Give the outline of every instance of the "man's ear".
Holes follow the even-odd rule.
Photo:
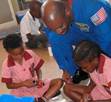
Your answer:
[[[65,15],[68,16],[66,17],[71,16],[71,11],[70,7],[67,7],[65,10]]]
[[[71,20],[72,22],[72,15],[71,8],[69,7],[65,9],[65,17],[69,19],[67,19],[69,23]]]

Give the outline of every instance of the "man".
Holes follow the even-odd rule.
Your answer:
[[[81,70],[79,74],[77,71],[77,66],[73,63],[72,54],[72,49],[73,51],[72,47],[74,41],[75,42],[73,38],[73,35],[72,24],[69,28],[68,32],[63,31],[57,27],[59,29],[53,29],[53,28],[57,26],[61,26],[64,30],[66,29],[66,24],[68,26],[65,22],[65,26],[59,25],[61,21],[61,24],[63,24],[63,21],[62,16],[64,16],[64,14],[62,12],[64,11],[64,7],[60,6],[62,5],[66,2],[62,1],[63,2],[59,1],[56,1],[60,3],[53,3],[52,1],[46,2],[44,2],[46,3],[44,4],[43,5],[42,9],[44,12],[41,13],[43,14],[42,17],[45,22],[46,20],[45,24],[48,25],[49,28],[52,27],[52,29],[45,28],[45,32],[47,35],[49,42],[51,45],[53,54],[61,70],[62,68],[63,72],[63,79],[64,81],[71,80],[71,76],[74,76],[74,82],[78,83],[82,80],[86,79],[88,76],[83,72]],[[67,19],[66,17],[66,22],[70,22],[71,20],[71,16],[68,14],[70,19]],[[51,5],[47,5],[48,9],[44,8],[44,5],[48,4],[48,3]],[[54,18],[57,17],[57,19],[56,20],[52,18]],[[58,16],[60,16],[61,19],[60,20]],[[77,74],[75,77],[75,73],[77,72]],[[50,9],[54,8],[53,9],[53,10]],[[62,33],[62,35],[59,34]],[[44,11],[46,10],[46,12]],[[43,16],[44,14],[44,18]]]
[[[72,45],[74,45],[80,41],[83,40],[90,40],[95,42],[100,46],[104,53],[105,53],[110,56],[111,56],[111,50],[110,46],[111,40],[111,17],[110,19],[111,13],[111,8],[109,4],[104,0],[103,1],[101,0],[73,0],[72,5],[72,9],[71,11],[71,7],[66,3],[62,1],[52,0],[46,0],[48,1],[44,3],[42,7],[42,16],[43,20],[48,27],[50,29],[45,29],[45,30],[47,33],[48,38],[52,48],[53,54],[59,66],[63,71],[63,80],[66,80],[64,81],[69,82],[70,77],[74,75],[77,69],[77,67],[74,62],[73,64],[72,53]]]
[[[46,45],[47,40],[44,34],[42,34],[41,29],[41,25],[42,27],[40,20],[41,17],[40,8],[42,4],[38,1],[34,0],[32,1],[31,1],[29,6],[30,10],[28,11],[27,12],[25,16],[23,18],[20,23],[20,30],[23,41],[25,43],[26,47],[31,48],[35,48],[39,46],[41,43],[43,46],[47,46]]]

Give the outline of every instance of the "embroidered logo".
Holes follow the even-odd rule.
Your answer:
[[[89,26],[86,24],[78,22],[75,23],[81,31],[89,32]]]
[[[95,24],[93,25],[98,25],[102,23],[106,20],[107,16],[107,14],[104,8],[102,7],[91,17],[91,21]]]

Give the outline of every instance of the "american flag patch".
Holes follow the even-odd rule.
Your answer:
[[[107,14],[104,8],[103,7],[98,10],[100,11],[98,11],[91,17],[91,21],[96,25],[98,25],[102,23],[106,20],[107,16]]]

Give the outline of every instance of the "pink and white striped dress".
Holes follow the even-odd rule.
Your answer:
[[[24,53],[23,60],[23,64],[21,65],[14,61],[12,57],[9,54],[7,58],[3,63],[2,72],[2,82],[7,83],[19,83],[28,79],[32,79],[31,78],[33,79],[31,71],[32,66],[35,68],[33,69],[38,71],[40,69],[44,62],[41,58],[32,51],[30,50],[26,50]],[[34,87],[31,88],[23,87],[15,89],[13,89],[11,90],[11,94],[15,95],[16,96],[33,96],[37,98],[42,96],[48,89],[50,84],[50,80],[46,80],[48,79],[44,80],[44,84],[45,84],[44,86],[40,88]],[[37,77],[34,78],[38,79]]]
[[[92,96],[93,100],[100,100],[111,99],[111,90],[110,92],[111,84],[111,58],[108,57],[102,54],[101,54],[99,66],[97,71],[96,69],[94,72],[90,73],[91,79],[95,82],[96,86],[92,91],[91,94],[91,98]],[[105,85],[108,89],[109,88],[110,93],[109,91],[108,93],[104,87]]]

